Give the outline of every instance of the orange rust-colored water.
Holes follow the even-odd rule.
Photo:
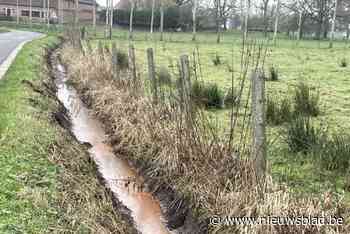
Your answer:
[[[61,101],[68,111],[71,118],[72,126],[72,132],[81,143],[88,143],[92,146],[89,151],[108,187],[113,193],[116,198],[126,207],[131,211],[131,215],[138,231],[145,234],[161,234],[170,233],[163,219],[159,201],[154,198],[150,193],[144,191],[143,186],[143,178],[138,175],[134,169],[130,167],[127,162],[114,155],[112,148],[106,143],[107,137],[101,123],[94,118],[82,102],[77,94],[76,90],[66,84],[66,76],[64,67],[58,64],[56,68],[57,73],[56,82],[58,99]]]

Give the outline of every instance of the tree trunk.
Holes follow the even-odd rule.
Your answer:
[[[109,23],[109,17],[110,19],[109,14],[109,1],[111,0],[106,0],[106,12],[105,19],[106,17],[105,26],[105,38],[107,38],[108,27]]]
[[[154,18],[155,4],[155,0],[152,0],[152,9],[151,18],[150,33],[153,34],[154,28]]]
[[[196,18],[197,10],[197,6],[198,0],[193,0],[194,2],[192,13],[193,13],[193,34],[192,41],[196,41],[196,29],[197,23]]]
[[[333,18],[331,32],[331,38],[329,47],[332,48],[333,48],[333,42],[335,38],[335,27],[336,17],[337,11],[338,1],[336,0],[334,0],[334,9]]]
[[[244,26],[245,16],[243,4],[244,0],[240,0],[240,12],[241,16],[240,14],[241,26],[241,30],[243,36],[244,33],[244,28],[245,28]]]
[[[264,31],[264,37],[267,37],[268,25],[267,15],[268,5],[269,1],[267,0],[264,1],[263,11],[263,15]]]
[[[76,2],[75,7],[75,25],[78,26],[79,22],[79,0],[75,0],[75,4]]]
[[[49,29],[50,25],[50,0],[48,0],[47,7],[47,13],[48,11],[47,15],[48,14],[47,26]]]
[[[321,15],[318,19],[317,26],[316,39],[319,40],[321,39],[322,32],[323,22],[323,18]]]
[[[160,23],[160,41],[163,41],[164,37],[163,39],[164,36],[163,34],[164,32],[164,7],[163,2],[161,2],[160,11],[161,16]]]
[[[113,18],[114,4],[113,6],[114,0],[110,0],[110,22],[109,35],[109,39],[112,40],[113,28]]]
[[[29,16],[30,26],[32,26],[32,0],[30,0],[30,1],[29,5],[30,3],[29,10]]]
[[[62,0],[58,0],[58,22],[61,26],[63,23],[63,19],[62,4]]]
[[[18,26],[19,23],[19,0],[17,0],[16,5],[16,22]]]
[[[299,42],[302,37],[302,24],[303,12],[301,9],[299,13],[298,28],[298,35],[297,39]]]
[[[131,4],[130,18],[129,23],[129,39],[132,40],[133,38],[133,22],[134,12],[135,4],[133,1]]]
[[[219,0],[217,0],[216,4],[215,8],[216,7],[215,13],[216,19],[216,27],[217,39],[217,43],[220,43],[221,39],[221,19],[220,4],[221,4]]]
[[[46,24],[46,14],[47,16],[46,7],[46,0],[43,0],[43,11],[44,9],[43,14],[44,14],[43,17],[43,23]]]
[[[93,29],[96,36],[96,1],[94,0],[93,3]]]
[[[245,6],[246,10],[245,15],[244,31],[244,35],[243,38],[245,42],[247,40],[248,32],[248,21],[249,17],[250,5],[250,0],[245,0]]]
[[[350,37],[350,25],[348,22],[347,24],[346,37],[348,41]]]
[[[280,0],[277,0],[276,11],[275,22],[274,33],[273,40],[274,44],[276,44],[276,40],[278,31],[279,17],[280,4]]]
[[[325,22],[324,25],[323,30],[324,28],[323,33],[323,39],[327,39],[328,37],[328,26],[329,28],[328,23],[329,22]]]

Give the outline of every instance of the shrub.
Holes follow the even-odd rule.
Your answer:
[[[271,66],[269,69],[269,75],[268,80],[273,81],[278,81],[279,77],[278,70],[275,66]]]
[[[125,69],[129,67],[129,65],[128,54],[125,52],[121,50],[117,50],[117,62],[120,69]]]
[[[166,67],[162,66],[161,66],[158,71],[157,73],[158,79],[160,85],[169,85],[169,87],[172,83],[171,79],[171,75],[169,71]]]
[[[314,116],[314,117],[318,116],[320,112],[319,101],[319,92],[313,93],[310,86],[309,87],[306,83],[300,82],[295,89],[294,97],[295,107],[294,107],[296,116],[297,115],[303,115]]]
[[[267,99],[266,115],[267,121],[269,124],[278,125],[291,120],[293,116],[292,105],[290,99],[287,97],[283,98],[280,102],[276,100],[274,100],[269,97]]]
[[[205,103],[204,101],[206,107],[213,107],[218,108],[222,107],[223,101],[223,97],[222,93],[219,88],[217,84],[210,84],[206,86],[205,85],[203,96]]]
[[[200,104],[198,105],[203,105],[208,108],[221,108],[223,103],[223,99],[224,99],[223,95],[217,84],[206,84],[195,81],[192,86],[191,91],[191,96],[195,103]]]
[[[268,97],[266,101],[266,117],[267,123],[271,124],[275,124],[276,125],[280,124],[279,112],[278,107],[278,103],[274,100],[269,97]]]
[[[212,61],[214,62],[212,63],[216,66],[221,65],[222,64],[221,57],[217,54],[216,54]]]
[[[333,135],[330,139],[325,140],[322,145],[315,149],[314,155],[319,157],[321,165],[326,169],[331,170],[338,170],[342,172],[347,172],[350,166],[350,135],[342,134]]]
[[[230,88],[225,95],[224,100],[224,104],[225,106],[229,106],[236,105],[238,102],[239,94],[238,90],[234,88]]]
[[[340,67],[347,67],[348,64],[346,58],[342,58],[340,62]]]
[[[316,127],[315,125],[309,117],[299,116],[291,121],[287,128],[285,136],[285,140],[289,147],[292,152],[296,153],[300,152],[305,153],[312,152],[312,150],[318,148],[322,142],[326,135],[326,131],[321,127]]]
[[[110,48],[108,44],[105,44],[104,46],[104,50],[106,54],[111,54],[111,52]]]
[[[191,90],[191,98],[196,102],[200,102],[200,100],[203,94],[203,83],[199,82],[200,81],[196,81],[192,83]]]

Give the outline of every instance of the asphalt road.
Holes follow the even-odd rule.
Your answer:
[[[34,32],[18,31],[11,31],[13,32],[1,33],[0,34],[0,66],[17,46],[23,42],[28,40],[32,40],[37,38],[41,36],[42,34]]]

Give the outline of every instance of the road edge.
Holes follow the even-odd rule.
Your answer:
[[[0,66],[0,81],[4,77],[11,65],[25,44],[29,42],[34,40],[41,39],[47,36],[48,35],[44,34],[40,36],[39,37],[27,40],[24,41],[19,44],[9,55]]]

